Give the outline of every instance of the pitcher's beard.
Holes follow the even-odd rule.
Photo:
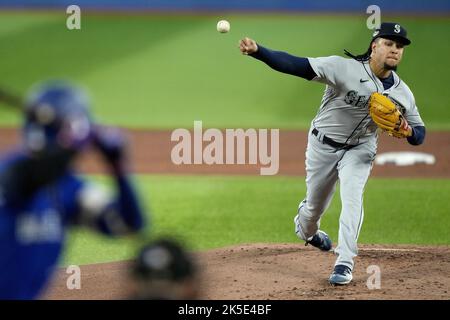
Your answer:
[[[389,70],[396,71],[397,69],[397,65],[393,66],[386,63],[384,63],[384,68],[385,70]]]

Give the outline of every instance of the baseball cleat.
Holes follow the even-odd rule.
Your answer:
[[[330,276],[329,281],[330,284],[335,285],[345,285],[351,282],[352,280],[352,272],[350,268],[344,265],[335,265],[334,270]]]
[[[323,251],[330,251],[332,248],[332,242],[328,235],[324,232],[320,230],[308,241],[306,241],[305,246],[309,244]]]

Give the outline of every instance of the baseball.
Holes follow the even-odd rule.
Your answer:
[[[226,33],[230,31],[230,23],[226,20],[220,20],[217,24],[217,31],[221,33]]]

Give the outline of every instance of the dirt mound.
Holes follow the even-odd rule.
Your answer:
[[[328,284],[327,279],[333,267],[335,257],[332,252],[323,253],[312,247],[306,247],[302,244],[249,244],[195,253],[202,268],[202,298],[214,300],[219,299],[268,299],[272,300],[337,299],[450,299],[450,279],[447,274],[450,269],[450,246],[434,246],[360,245],[359,255],[356,259],[353,282],[349,286],[335,287]],[[60,269],[46,299],[119,299],[123,297],[126,286],[126,274],[128,262],[114,262],[81,266],[82,287],[78,290],[67,290],[66,283],[68,276],[65,269]],[[377,266],[380,271],[380,286],[377,288],[373,271],[370,266]],[[369,289],[368,282],[376,288]]]

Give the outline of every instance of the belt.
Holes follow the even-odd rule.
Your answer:
[[[324,135],[323,138],[323,143],[327,144],[337,149],[340,149],[349,150],[357,145],[351,145],[339,143],[329,138]],[[312,134],[316,136],[318,136],[319,131],[315,128],[312,130]]]

